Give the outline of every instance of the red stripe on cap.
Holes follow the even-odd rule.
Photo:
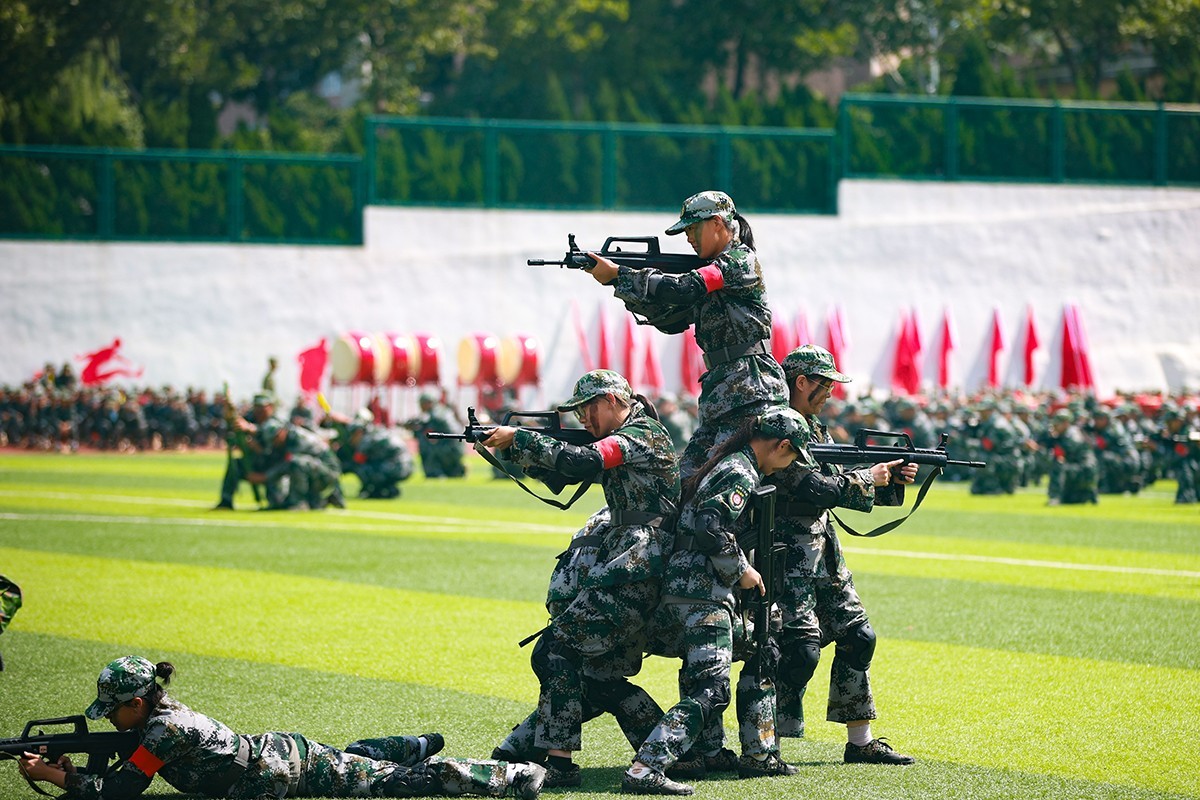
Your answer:
[[[719,267],[713,263],[699,269],[698,272],[704,281],[707,293],[711,293],[723,288],[725,284],[724,276]]]
[[[611,469],[624,463],[624,456],[619,444],[617,437],[609,436],[594,443],[594,445],[602,457],[603,465],[604,470]]]
[[[153,777],[163,765],[164,761],[160,759],[143,746],[139,746],[138,748],[129,759],[130,763],[149,777]]]

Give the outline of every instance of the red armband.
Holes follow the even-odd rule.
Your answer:
[[[353,461],[358,464],[365,464],[367,461],[367,457],[365,453],[359,452],[354,454]]]
[[[153,777],[162,766],[165,763],[143,746],[139,746],[128,760],[130,763],[149,777]]]
[[[725,284],[724,276],[719,267],[713,263],[697,270],[705,285],[708,294],[723,288]]]
[[[613,468],[624,463],[624,456],[619,444],[617,437],[609,436],[594,443],[595,447],[602,457],[603,467],[605,470]]]

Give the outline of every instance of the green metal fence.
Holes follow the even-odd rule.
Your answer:
[[[840,103],[838,127],[844,178],[898,177],[916,179],[1062,183],[1067,182],[1178,185],[1200,185],[1200,109],[1194,106],[1126,103],[1098,103],[1040,100],[847,94]]]
[[[366,150],[368,203],[382,205],[424,205],[499,208],[545,208],[623,210],[674,210],[684,197],[704,188],[721,188],[736,198],[740,208],[754,212],[837,213],[837,190],[834,131],[774,128],[410,118],[375,116],[367,120]]]
[[[363,170],[361,157],[345,155],[316,155],[167,150],[127,150],[63,147],[0,147],[0,236],[9,238],[206,241],[359,245],[362,241]]]

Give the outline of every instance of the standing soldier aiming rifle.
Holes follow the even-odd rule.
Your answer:
[[[827,720],[847,725],[846,763],[908,764],[915,760],[893,750],[884,740],[872,738],[870,721],[877,717],[868,674],[877,640],[855,588],[830,517],[830,509],[840,507],[869,512],[876,505],[899,505],[903,500],[903,485],[914,482],[918,465],[897,459],[865,468],[847,471],[831,463],[815,469],[812,463],[799,463],[771,477],[770,482],[777,486],[776,529],[779,540],[788,547],[784,587],[779,603],[783,619],[778,676],[778,707],[779,735],[786,737],[804,736],[802,698],[819,660],[821,647],[833,642],[836,646],[830,681]],[[829,398],[833,382],[848,383],[850,378],[836,369],[832,355],[823,348],[808,344],[789,353],[782,365],[790,391],[790,406],[808,420],[816,444],[833,442],[818,415]]]

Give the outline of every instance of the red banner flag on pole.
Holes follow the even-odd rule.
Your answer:
[[[797,312],[794,326],[795,334],[794,346],[797,347],[807,344],[815,343],[806,313],[802,310]]]
[[[994,308],[990,334],[991,338],[988,365],[987,386],[994,388],[1000,386],[999,367],[999,357],[1005,345],[999,310]]]
[[[840,371],[846,371],[845,356],[850,347],[840,307],[832,307],[828,313],[826,323],[826,330],[827,348],[833,357],[835,364]],[[843,399],[846,395],[845,385],[835,381],[832,391],[832,396]]]
[[[1062,370],[1061,385],[1063,389],[1084,388],[1094,388],[1088,352],[1088,346],[1079,313],[1078,308],[1072,304],[1064,306],[1063,321],[1062,354]]]
[[[624,316],[626,321],[624,336],[623,353],[624,375],[629,382],[631,387],[636,391],[639,385],[637,371],[638,363],[636,357],[638,335],[632,315],[628,314]]]
[[[917,326],[915,311],[906,315],[902,310],[900,320],[892,371],[892,386],[894,390],[910,395],[920,393],[920,352],[921,348]]]
[[[1032,385],[1034,381],[1034,374],[1033,355],[1040,344],[1036,329],[1032,306],[1028,306],[1026,312],[1026,322],[1024,330],[1023,359],[1023,382],[1027,387]]]
[[[772,327],[771,346],[772,354],[777,361],[782,362],[793,348],[790,328],[779,314],[772,312]]]
[[[643,371],[643,380],[647,389],[652,391],[657,395],[663,394],[665,387],[662,371],[656,351],[654,339],[650,330],[643,328],[643,344],[645,351],[645,359]]]
[[[610,351],[606,317],[603,305],[599,308],[598,319],[599,343],[598,347],[597,366],[598,369],[611,369]]]
[[[937,385],[943,389],[948,388],[950,381],[950,355],[955,347],[954,332],[948,308],[944,310],[940,331],[940,338],[938,354],[938,364]]]

